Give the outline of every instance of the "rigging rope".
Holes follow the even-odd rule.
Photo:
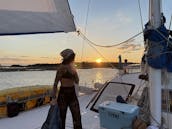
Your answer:
[[[164,91],[165,93],[164,92],[165,96],[164,94],[166,100],[165,101],[167,108],[166,106],[167,117],[166,121],[167,120],[166,124],[168,128],[169,126],[169,122],[170,124],[169,117],[169,111],[170,113],[169,107],[170,103],[169,105],[169,93],[166,94],[166,92],[170,92],[166,89],[170,89],[169,88],[167,84],[163,85],[166,87],[164,88],[168,91]],[[172,41],[171,43],[169,36],[168,38],[164,36],[164,34],[157,29],[154,28],[155,31],[161,35],[161,36],[165,39],[159,42],[161,42],[165,40],[166,42],[167,40],[167,45],[171,44],[172,46]],[[171,51],[168,51],[160,53],[158,55],[154,56],[149,56],[146,58],[153,58],[157,56],[159,56],[165,54],[172,53]],[[157,124],[158,122],[156,121],[155,120],[157,119],[153,118],[152,113],[151,115],[150,113],[151,116],[154,120]],[[159,122],[159,124],[159,125],[162,129],[163,127],[164,129],[163,124],[162,122],[161,127]],[[169,29],[171,26],[171,22],[170,20],[170,24]],[[159,45],[158,43],[156,46]],[[172,16],[171,19],[172,21]]]
[[[90,40],[86,37],[86,29],[88,22],[88,17],[90,9],[90,6],[91,0],[89,0],[87,9],[86,18],[85,26],[84,35],[81,31],[77,31],[78,35],[82,37],[80,38],[83,38],[82,51],[81,57],[81,61],[83,60],[84,46],[84,41],[87,41],[88,45],[90,46],[97,51],[98,54],[106,60],[107,60],[94,46],[106,48],[116,47],[122,45],[122,44],[126,44],[130,42],[133,42],[134,38],[135,38],[141,34],[142,34],[144,29],[143,28],[143,24],[142,13],[140,4],[140,0],[138,0],[139,7],[141,20],[142,30],[143,31],[139,33],[124,41],[119,43],[115,43],[112,45],[101,45],[97,44]],[[111,65],[114,67],[112,64]]]
[[[91,44],[98,47],[108,48],[115,47],[119,46],[123,44],[126,44],[133,41],[134,39],[135,38],[144,32],[141,32],[124,41],[119,43],[113,43],[113,45],[101,45],[97,44],[94,42],[90,40],[79,30],[77,32],[80,37],[81,35],[81,39],[82,38]]]
[[[140,4],[140,0],[138,0],[138,4],[140,13],[141,23],[142,27],[142,31],[144,31],[143,24],[142,13]],[[170,40],[168,39],[170,38],[166,38],[159,30],[155,29],[167,42],[168,44],[172,44]],[[153,117],[151,113],[149,114],[152,119],[158,124],[160,128],[164,128],[163,125],[163,123],[161,124]],[[169,94],[165,96],[167,100],[166,99],[167,111],[168,113],[169,111],[169,107],[168,109],[169,100],[168,102],[169,96]],[[170,31],[172,19],[172,15],[171,14],[171,18],[169,26],[169,33]],[[167,112],[167,125],[169,126],[169,118],[168,120],[169,117]],[[160,55],[163,54],[170,53],[172,52],[167,52],[163,53],[160,53]],[[168,88],[166,85],[165,83],[165,87]],[[156,44],[159,45],[159,44],[160,43]],[[148,58],[150,58],[149,56]],[[164,92],[166,92],[165,90]]]
[[[167,116],[166,116],[167,117],[166,120],[168,121],[166,122],[167,123],[167,127],[169,127],[170,120],[169,120],[169,112],[170,112],[170,109],[169,106],[170,106],[169,99],[170,99],[170,96],[169,96],[169,90],[167,90],[167,89],[169,89],[169,87],[167,83],[167,79],[164,85],[165,86],[165,89],[166,89],[164,92],[168,92],[163,94],[165,94],[166,112],[167,112]],[[172,14],[170,19],[170,24],[169,24],[169,34],[170,34],[171,23],[172,23]],[[167,77],[167,71],[165,71],[165,75],[164,76],[166,76],[166,78],[169,78]],[[167,44],[169,44],[168,40],[169,41],[170,37],[168,37]],[[167,52],[167,53],[171,53],[171,52]],[[164,53],[165,55],[166,53]],[[162,54],[163,54],[163,53]],[[167,91],[166,90],[167,90]]]
[[[166,109],[165,109],[167,113],[166,120],[167,118],[167,123],[166,121],[168,128],[169,126],[169,116],[170,110],[169,106],[170,106],[169,100],[170,100],[169,92],[168,88],[169,89],[167,82],[165,82],[164,86],[165,90],[164,88],[164,93],[165,99]],[[166,79],[165,81],[167,81]],[[165,72],[166,74],[166,71]],[[167,77],[167,76],[166,75],[166,77]],[[162,97],[162,99],[163,99],[163,98]]]
[[[104,59],[108,62],[109,62],[111,61],[107,61],[109,60],[103,56],[104,55],[100,53],[102,52],[99,52],[97,48],[94,46],[98,46],[101,47],[99,46],[103,47],[108,48],[106,47],[110,48],[108,47],[115,47],[123,44],[127,44],[130,40],[131,41],[136,37],[143,33],[144,32],[141,32],[124,41],[120,43],[114,45],[108,46],[106,46],[98,45],[93,42],[86,37],[82,32],[78,30],[77,32],[79,36],[81,36],[82,39],[88,42],[86,43],[91,47]],[[112,68],[116,68],[115,67],[111,62],[110,65]]]
[[[172,14],[171,17],[169,26],[169,30],[170,30],[172,21]]]
[[[88,42],[87,42],[89,46],[93,48],[98,54],[108,62],[109,62],[107,58],[106,58],[101,54],[102,53],[98,51],[93,45]],[[115,68],[115,66],[111,63],[109,63],[112,68]]]
[[[154,30],[158,32],[167,42],[167,43],[172,45],[172,42],[168,39],[170,38],[166,38],[163,34],[164,33],[162,33],[157,29],[154,28]]]

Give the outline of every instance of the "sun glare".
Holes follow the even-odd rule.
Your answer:
[[[101,63],[102,61],[99,57],[97,60],[96,58],[96,63]]]

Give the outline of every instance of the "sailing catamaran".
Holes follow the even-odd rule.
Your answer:
[[[147,58],[147,62],[149,66],[149,81],[141,81],[138,79],[139,73],[136,73],[120,75],[104,85],[91,102],[93,104],[90,108],[94,111],[99,111],[99,104],[104,103],[104,101],[115,101],[117,95],[121,95],[126,98],[127,103],[137,104],[138,98],[142,95],[144,104],[139,108],[144,108],[147,106],[147,111],[142,113],[147,115],[150,120],[150,124],[149,128],[152,129],[161,128],[172,129],[172,118],[171,109],[172,93],[170,89],[172,89],[172,78],[171,81],[168,77],[168,84],[162,84],[161,79],[161,69],[166,67],[167,73],[171,78],[171,60],[166,60],[164,65],[163,59],[164,55],[168,53],[168,57],[171,59],[171,55],[169,54],[171,49],[166,47],[160,43],[161,48],[151,49],[150,45],[155,44],[158,42],[163,43],[170,44],[169,38],[164,31],[164,27],[162,23],[161,0],[150,0],[150,7],[149,24],[146,29],[151,32],[145,39],[145,45],[149,46]],[[44,33],[71,32],[76,30],[72,15],[70,10],[69,5],[67,0],[36,0],[38,1],[30,0],[31,1],[23,0],[0,0],[0,14],[1,18],[0,23],[0,35],[10,35],[29,34]],[[10,129],[14,128],[21,129],[25,128],[32,129],[39,129],[44,120],[47,115],[43,112],[47,112],[48,106],[33,110],[32,111],[21,114],[17,117],[12,119],[6,118],[0,120],[0,124],[3,129]],[[79,98],[81,102],[81,110],[83,122],[83,127],[87,129],[96,129],[101,128],[100,125],[104,128],[111,129],[116,129],[115,123],[115,118],[113,122],[107,124],[112,124],[108,128],[107,126],[99,122],[98,114],[89,110],[84,108],[89,100],[94,94],[86,95]],[[150,93],[145,95],[139,90],[145,87],[148,87]],[[67,128],[72,128],[72,120],[67,116]],[[150,54],[157,54],[155,53],[160,53],[151,59]],[[107,117],[119,118],[119,116],[114,115],[110,115]],[[120,113],[125,114],[125,111],[121,111],[116,109],[113,111],[119,111]],[[105,104],[108,110],[109,102]],[[129,104],[124,104],[123,107],[128,107]],[[161,92],[163,92],[163,96],[161,98]],[[163,50],[166,48],[169,50],[167,51]],[[148,101],[150,97],[150,106]],[[119,126],[123,128],[123,124]],[[151,111],[149,113],[149,106]],[[144,97],[147,95],[149,98]],[[132,128],[131,126],[126,128]],[[23,123],[23,126],[20,124]],[[144,105],[146,102],[146,106]]]

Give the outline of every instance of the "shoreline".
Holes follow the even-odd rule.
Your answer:
[[[43,71],[50,70],[54,71],[52,70],[57,70],[57,69],[60,64],[32,64],[34,65],[29,65],[25,66],[19,65],[3,66],[0,66],[0,72],[8,72],[23,71]],[[119,67],[119,63],[113,62],[104,62],[100,63],[90,62],[84,62],[80,63],[75,63],[76,68],[79,69],[85,69],[100,68],[112,68],[113,65],[113,68],[117,69],[121,68]],[[137,63],[135,63],[129,62],[128,65],[135,64]]]

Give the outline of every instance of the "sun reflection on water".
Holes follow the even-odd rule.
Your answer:
[[[102,83],[103,77],[102,72],[99,72],[99,70],[96,74],[95,82],[97,82]]]

